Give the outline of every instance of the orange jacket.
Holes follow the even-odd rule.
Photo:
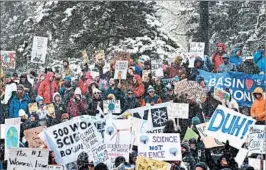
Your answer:
[[[85,95],[87,91],[88,87],[87,83],[85,82],[87,81],[80,80],[79,82],[79,86],[83,95]]]
[[[251,107],[251,115],[252,117],[256,117],[258,121],[262,121],[266,120],[265,103],[264,95],[263,90],[262,88],[258,87],[254,90],[253,94],[254,96],[254,93],[258,93],[262,94],[262,98],[258,100],[258,99],[255,98],[255,100]]]
[[[38,95],[43,97],[44,99],[44,103],[47,104],[51,103],[52,101],[52,100],[54,93],[58,91],[58,88],[55,82],[51,82],[50,79],[50,77],[54,76],[54,73],[50,72],[46,74],[46,76],[44,81],[42,81],[39,87],[38,91]]]
[[[134,91],[133,89],[134,94],[136,97],[140,97],[144,95],[145,91],[145,88],[143,83],[142,82],[142,78],[138,75],[134,75],[135,80],[136,78],[137,84],[138,85],[134,86]]]

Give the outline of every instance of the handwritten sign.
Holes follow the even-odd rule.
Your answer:
[[[121,100],[104,100],[103,103],[103,109],[104,113],[119,113],[121,112],[120,101]]]
[[[126,79],[127,76],[128,62],[129,61],[120,60],[116,61],[115,68],[114,80],[115,79]]]
[[[29,146],[29,148],[37,148],[43,145],[44,145],[44,143],[38,136],[42,130],[46,129],[46,126],[40,126],[38,127],[29,129],[24,131],[25,138],[28,142]]]
[[[137,159],[136,166],[136,170],[154,170],[152,169],[161,170],[166,170],[170,169],[171,165],[169,163],[165,162],[152,159],[147,158],[140,156]]]
[[[58,164],[65,165],[69,163],[73,162],[77,160],[79,154],[83,152],[90,152],[92,148],[97,147],[102,141],[102,136],[98,133],[96,128],[91,120],[89,116],[77,116],[70,120],[50,127],[43,131],[40,135],[41,139],[47,143],[48,147],[55,152],[55,159]]]
[[[222,102],[223,101],[229,101],[230,97],[230,94],[222,89],[218,88],[215,88],[214,91],[214,98],[217,100]]]
[[[24,169],[31,170],[47,170],[48,164],[48,159],[49,151],[47,150],[42,149],[22,148],[13,148],[9,150],[8,165],[7,170],[20,170]]]
[[[189,117],[189,104],[185,103],[174,103],[170,102],[168,106],[168,109],[169,113],[168,111],[169,118],[174,119],[172,118],[188,119]]]
[[[48,39],[49,38],[45,37],[34,36],[33,41],[33,43],[31,55],[31,61],[32,63],[43,64],[45,63],[45,61],[47,50]]]
[[[261,170],[261,160],[260,159],[248,158],[248,164],[254,168],[256,170]],[[264,164],[263,170],[266,170],[266,165],[265,167],[266,163],[266,160],[263,160],[263,166]]]
[[[152,76],[161,77],[165,76],[163,74],[162,68],[163,64],[163,63],[162,59],[153,59],[155,60],[151,60],[151,72]]]
[[[226,142],[226,140],[228,140],[231,146],[240,149],[246,138],[248,134],[248,131],[251,125],[252,125],[256,122],[251,117],[243,115],[243,114],[236,112],[225,107],[226,106],[219,105],[216,109],[211,118],[208,125],[207,129],[206,134],[215,138],[221,141]]]
[[[47,170],[64,170],[64,167],[59,165],[48,165]]]
[[[194,62],[197,57],[201,57],[202,58],[204,57],[205,43],[201,42],[191,42],[190,45],[190,49],[188,54],[189,64],[189,68],[194,68]]]
[[[250,127],[248,137],[248,141],[249,147],[248,145],[249,153],[250,154],[254,153],[258,154],[262,154],[266,152],[266,127],[263,125],[255,125]]]
[[[5,161],[8,156],[9,152],[9,149],[14,148],[18,148],[19,146],[20,132],[20,128],[21,118],[13,118],[9,119],[5,119]]]
[[[16,52],[14,51],[0,51],[0,58],[2,65],[2,67],[5,69],[3,70],[11,69],[15,69],[16,65]]]
[[[100,163],[103,163],[108,164],[109,162],[108,153],[107,149],[106,144],[100,144],[100,145],[92,149],[92,152],[93,162],[95,166]]]
[[[146,133],[141,133],[138,138],[138,146],[139,156],[142,156],[158,160],[166,160],[171,161],[182,160],[180,138],[179,134],[171,134],[163,133],[165,134],[160,134],[152,133],[154,134]]]

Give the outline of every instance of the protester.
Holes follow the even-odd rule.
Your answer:
[[[253,61],[253,56],[249,56],[247,57],[246,57],[243,63],[239,65],[237,69],[239,71],[237,72],[242,72],[248,74],[258,74],[260,73],[260,69],[259,68]]]
[[[52,98],[55,92],[57,92],[58,89],[55,83],[54,82],[54,73],[50,72],[49,71],[46,75],[45,80],[43,82],[42,81],[38,90],[38,95],[43,97],[44,98],[44,102],[47,104],[51,103],[52,102]]]
[[[253,95],[255,100],[251,107],[251,117],[255,118],[258,121],[264,121],[266,120],[265,109],[265,104],[264,93],[262,88],[259,87],[254,90]]]
[[[265,70],[265,63],[266,65],[265,60],[265,47],[264,45],[260,45],[257,51],[254,55],[254,61],[259,68],[262,73],[263,71],[266,75]]]
[[[149,104],[152,105],[160,103],[162,103],[162,101],[159,95],[155,94],[155,89],[151,86],[150,85],[147,91],[148,95],[146,95],[145,100],[145,105]]]
[[[223,61],[223,64],[220,65],[218,69],[218,72],[222,73],[225,72],[236,71],[236,66],[229,61],[229,56],[226,54],[225,53],[222,57]]]
[[[226,53],[226,45],[223,43],[218,43],[216,44],[217,48],[217,51],[213,54],[211,58],[212,58],[212,61],[214,65],[214,72],[218,72],[219,67],[223,62],[222,56]]]
[[[196,164],[196,162],[191,153],[190,150],[189,144],[185,143],[182,143],[181,148],[182,156],[182,160],[185,164],[188,169],[192,169]]]
[[[199,72],[197,71],[201,70],[208,71],[208,69],[204,64],[204,62],[202,58],[201,57],[197,57],[194,62],[194,68],[191,69],[189,77],[189,80],[191,80],[195,81],[197,76],[199,75]]]
[[[232,50],[231,55],[229,61],[229,62],[233,64],[237,67],[241,64],[243,63],[243,59],[241,55],[242,55],[242,50],[240,48],[236,48]]]

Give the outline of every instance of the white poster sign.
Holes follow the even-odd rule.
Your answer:
[[[248,144],[249,154],[255,153],[258,154],[264,154],[266,151],[266,126],[262,125],[255,125],[250,127],[248,137]]]
[[[124,61],[123,60],[119,61],[116,61],[115,68],[114,80],[115,79],[126,79],[127,75],[128,65],[128,61]]]
[[[190,50],[188,54],[187,53],[189,61],[189,66],[187,67],[191,68],[194,68],[194,63],[196,58],[199,57],[203,58],[204,57],[205,43],[203,42],[191,42],[190,45]]]
[[[104,100],[103,103],[103,109],[104,113],[119,113],[121,112],[120,101],[121,100]]]
[[[152,134],[145,133],[141,133],[138,138],[138,155],[141,156],[158,160],[166,160],[171,161],[182,160],[181,146],[180,142],[180,138],[179,134],[156,133]]]
[[[20,117],[18,118],[5,119],[5,160],[7,159],[9,151],[9,149],[13,148],[17,148],[19,147],[20,131],[20,127],[21,119]]]
[[[189,104],[187,103],[174,103],[170,102],[168,106],[169,116],[170,119],[177,118],[184,119],[188,119],[189,117]]]
[[[31,55],[31,61],[32,63],[43,64],[45,63],[47,50],[48,39],[49,38],[45,37],[34,36],[33,39],[33,43]]]

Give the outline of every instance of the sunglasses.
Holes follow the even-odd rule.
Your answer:
[[[132,95],[134,93],[128,93],[128,95]]]
[[[95,94],[100,94],[100,92],[94,92],[96,93],[92,93]]]

